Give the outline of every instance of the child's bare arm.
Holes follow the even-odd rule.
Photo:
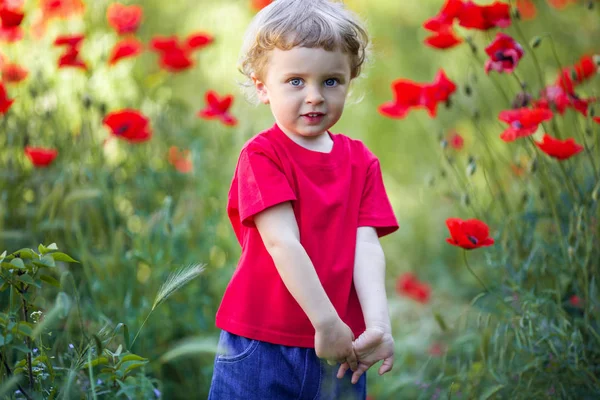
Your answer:
[[[389,316],[387,299],[385,287],[385,257],[376,232],[375,228],[371,227],[359,227],[357,231],[357,238],[355,254],[354,279],[354,283],[364,316],[365,322],[367,328],[376,328],[391,332],[390,320]]]
[[[352,369],[356,369],[356,359],[352,346],[353,334],[349,327],[341,320],[323,288],[312,263],[299,239],[299,231],[293,210],[289,202],[285,202],[266,209],[255,216],[254,221],[267,250],[271,256],[280,275],[285,285],[304,311],[315,328],[315,351],[320,358],[340,362],[347,361]]]
[[[354,272],[354,283],[359,299],[365,320],[366,330],[354,343],[355,353],[358,359],[358,366],[352,377],[352,382],[356,383],[362,374],[377,362],[383,360],[383,363],[378,372],[381,375],[392,370],[394,359],[394,343],[391,330],[385,287],[385,261],[383,252],[375,229],[371,227],[359,227],[357,233],[357,239]],[[348,364],[342,364],[338,372],[338,377],[342,378],[348,368]]]

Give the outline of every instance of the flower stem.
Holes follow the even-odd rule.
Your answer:
[[[132,348],[143,327],[149,318],[153,310],[150,310],[150,311],[140,327],[137,332],[134,338],[131,343],[130,350],[129,348],[130,352]]]
[[[465,263],[467,268],[471,274],[475,277],[484,289],[486,292],[490,293],[489,289],[486,286],[483,282],[475,273],[471,268],[468,262],[466,251],[467,250],[463,250],[463,254]]]

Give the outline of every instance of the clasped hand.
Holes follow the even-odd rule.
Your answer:
[[[373,365],[379,361],[384,360],[378,371],[380,376],[392,370],[394,359],[394,342],[391,333],[382,328],[372,327],[368,328],[355,340],[353,333],[347,325],[340,320],[334,323],[316,330],[315,339],[315,350],[318,357],[329,361],[329,363],[333,361],[342,363],[336,376],[341,379],[349,368],[354,372],[351,379],[352,384],[357,383],[360,377]]]

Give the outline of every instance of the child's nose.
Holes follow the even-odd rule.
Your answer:
[[[319,88],[311,87],[309,85],[308,90],[306,95],[306,99],[305,99],[307,104],[318,104],[324,101],[324,98]]]

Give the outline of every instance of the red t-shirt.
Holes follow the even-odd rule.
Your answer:
[[[229,193],[227,212],[242,250],[238,266],[226,290],[216,317],[216,327],[241,336],[282,345],[313,348],[315,330],[307,316],[287,289],[262,241],[253,221],[255,215],[269,207],[290,200],[299,228],[300,240],[312,262],[322,284],[338,314],[358,338],[365,326],[361,308],[353,283],[353,274],[357,228],[363,226],[375,227],[380,237],[397,230],[398,225],[384,187],[378,159],[361,141],[351,139],[341,134],[329,133],[334,143],[330,153],[311,151],[294,142],[276,124],[270,129],[262,132],[247,142],[241,150]]]

